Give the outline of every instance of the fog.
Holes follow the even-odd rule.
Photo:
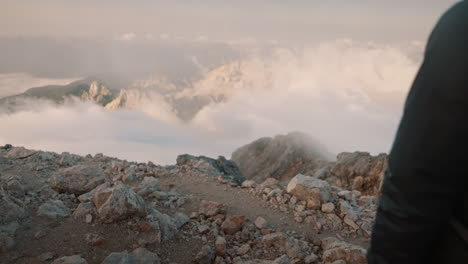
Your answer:
[[[182,56],[174,55],[175,59],[189,60],[189,72],[196,72],[196,76],[191,86],[180,92],[179,96],[212,95],[225,95],[227,99],[221,102],[208,104],[187,123],[179,120],[157,93],[141,100],[136,109],[110,111],[93,104],[70,100],[61,106],[54,106],[44,102],[29,102],[30,109],[9,115],[0,115],[0,144],[9,143],[39,149],[87,154],[101,153],[131,160],[148,161],[164,164],[175,163],[176,155],[186,153],[216,157],[222,155],[229,157],[236,148],[260,137],[284,134],[293,131],[302,131],[314,137],[333,153],[361,150],[376,153],[389,151],[402,110],[405,97],[420,63],[423,50],[422,42],[403,42],[395,44],[355,41],[351,39],[341,39],[333,41],[324,41],[314,45],[292,46],[242,44],[237,46],[223,44],[219,50],[214,50],[211,54],[222,54],[226,50],[236,50],[229,59],[216,55],[211,62],[202,59],[205,48],[192,56],[186,52]]]

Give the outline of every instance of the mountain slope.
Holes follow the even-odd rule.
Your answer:
[[[267,137],[261,138],[253,142],[238,149],[232,154],[232,158],[237,164],[246,178],[258,181],[262,181],[268,178],[274,178],[283,181],[289,180],[299,173],[308,175],[312,175],[318,169],[325,165],[330,157],[330,155],[324,147],[317,143],[310,137],[303,133],[296,132],[285,135],[278,135],[273,138]]]

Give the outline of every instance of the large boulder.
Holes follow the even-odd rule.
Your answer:
[[[324,166],[331,157],[327,150],[312,138],[306,134],[296,132],[285,135],[279,135],[272,138],[269,137],[261,138],[236,150],[232,155],[232,160],[236,162],[245,177],[262,183],[266,178],[274,178],[283,181],[287,181],[299,173],[312,175],[318,168]]]
[[[312,204],[318,208],[320,208],[322,203],[326,203],[330,201],[332,197],[331,192],[331,188],[329,184],[325,181],[312,177],[299,174],[294,177],[289,183],[287,187],[287,192],[293,195],[300,200],[307,201],[308,204]]]
[[[115,263],[122,264],[157,264],[161,263],[160,258],[154,253],[144,248],[136,248],[133,252],[129,253],[127,251],[119,252],[115,252],[106,257],[102,263],[103,264],[117,264]]]
[[[338,178],[340,187],[357,190],[366,195],[375,195],[379,193],[383,180],[385,171],[388,166],[388,159],[386,154],[380,154],[377,156],[373,156],[366,152],[360,152],[348,153],[346,152],[338,154],[336,163],[331,167],[331,173]]]
[[[122,183],[118,182],[117,184],[111,187],[104,187],[100,190],[96,190],[93,195],[92,201],[97,210],[97,213],[100,220],[105,223],[109,223],[124,219],[133,216],[143,216],[146,214],[145,203],[142,197],[141,197]]]
[[[51,177],[50,181],[52,188],[60,192],[73,193],[71,194],[80,195],[86,193],[92,190],[101,184],[105,182],[105,174],[103,170],[99,166],[95,165],[77,165],[72,167],[63,169],[58,172]]]
[[[185,154],[177,156],[177,166],[186,166],[200,170],[207,173],[210,177],[214,177],[216,178],[221,177],[228,181],[236,183],[240,185],[246,180],[242,174],[239,168],[236,163],[221,156],[217,160],[203,156],[197,157],[191,155]]]

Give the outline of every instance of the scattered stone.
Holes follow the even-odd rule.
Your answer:
[[[199,207],[199,214],[204,215],[208,217],[214,216],[220,214],[224,214],[226,209],[224,205],[216,202],[204,200],[202,200]]]
[[[245,216],[228,216],[224,221],[221,226],[221,229],[227,234],[233,234],[240,230],[243,226],[246,218]]]
[[[257,217],[254,223],[255,225],[258,229],[262,229],[266,228],[268,224],[265,218],[258,216],[260,217]]]
[[[324,203],[326,204],[322,204],[321,211],[325,213],[333,213],[334,209],[335,209],[335,205],[332,203]]]
[[[49,217],[55,219],[60,218],[67,217],[71,215],[70,209],[60,200],[51,200],[44,203],[38,208],[37,213],[38,216],[44,216]]]
[[[96,191],[93,195],[93,203],[97,209],[97,213],[101,221],[105,223],[110,223],[127,218],[131,216],[144,216],[146,213],[145,204],[143,199],[133,191],[121,183],[117,183],[115,186]]]
[[[50,178],[50,182],[53,189],[61,192],[72,193],[76,195],[80,195],[88,192],[105,182],[105,175],[103,170],[99,166],[95,165],[77,165],[72,167],[63,169],[61,170]]]
[[[237,251],[237,255],[242,256],[246,254],[250,251],[251,248],[249,244],[245,244],[241,246]]]
[[[205,234],[209,232],[210,231],[210,227],[206,225],[201,225],[199,226],[198,227],[198,232],[201,234]]]
[[[313,254],[308,255],[304,260],[305,264],[309,264],[316,263],[318,260],[318,256],[312,253]]]
[[[216,239],[215,243],[215,247],[216,255],[221,256],[221,257],[225,256],[226,252],[227,245],[226,240],[224,237],[218,236]]]
[[[366,256],[366,250],[358,246],[346,243],[347,242],[340,241],[335,238],[327,238],[322,241],[323,257],[323,261],[328,262],[333,262],[339,260],[344,260],[348,263],[363,264],[367,263]]]
[[[79,219],[84,220],[87,224],[89,220],[90,221],[92,222],[93,218],[93,216],[96,216],[97,214],[96,208],[92,202],[84,202],[80,203],[73,213],[73,217],[76,219]]]
[[[144,177],[143,179],[137,188],[135,188],[135,192],[139,195],[144,197],[154,192],[161,191],[160,181],[157,178],[153,177]]]
[[[106,244],[106,240],[101,236],[97,234],[96,234],[89,233],[85,235],[85,237],[86,241],[89,246],[94,246],[94,247],[98,246],[102,246],[102,245]]]
[[[213,250],[210,246],[206,245],[204,246],[203,246],[199,252],[195,257],[194,262],[198,264],[211,264],[212,262],[215,258],[215,254]]]
[[[85,222],[88,224],[92,223],[93,219],[93,216],[90,214],[86,214],[85,218]]]
[[[37,258],[41,261],[48,261],[53,259],[54,258],[54,254],[51,252],[48,252],[44,253],[38,256]]]
[[[255,181],[251,180],[247,180],[245,181],[241,184],[242,189],[243,188],[255,188],[257,187],[257,183]]]

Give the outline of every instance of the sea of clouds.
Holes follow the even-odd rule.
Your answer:
[[[367,151],[375,154],[389,151],[402,113],[404,101],[421,61],[422,47],[421,43],[393,44],[363,43],[345,39],[304,47],[277,47],[266,52],[252,52],[237,61],[229,62],[219,70],[208,71],[188,90],[181,92],[185,96],[225,94],[227,99],[220,103],[212,103],[206,106],[188,123],[179,119],[158,93],[142,99],[133,110],[109,111],[97,105],[70,100],[60,107],[43,102],[30,102],[30,109],[11,114],[0,115],[0,144],[8,143],[32,148],[59,152],[66,151],[80,154],[99,153],[130,160],[151,161],[162,164],[174,164],[177,155],[185,153],[215,157],[222,155],[229,157],[235,149],[260,137],[284,134],[293,131],[305,132],[318,140],[334,154],[345,151]],[[236,85],[223,86],[225,76],[222,69],[234,64],[236,68]],[[14,83],[10,77],[10,83],[0,81],[3,96],[9,93],[5,87]],[[67,80],[55,80],[59,83]]]

